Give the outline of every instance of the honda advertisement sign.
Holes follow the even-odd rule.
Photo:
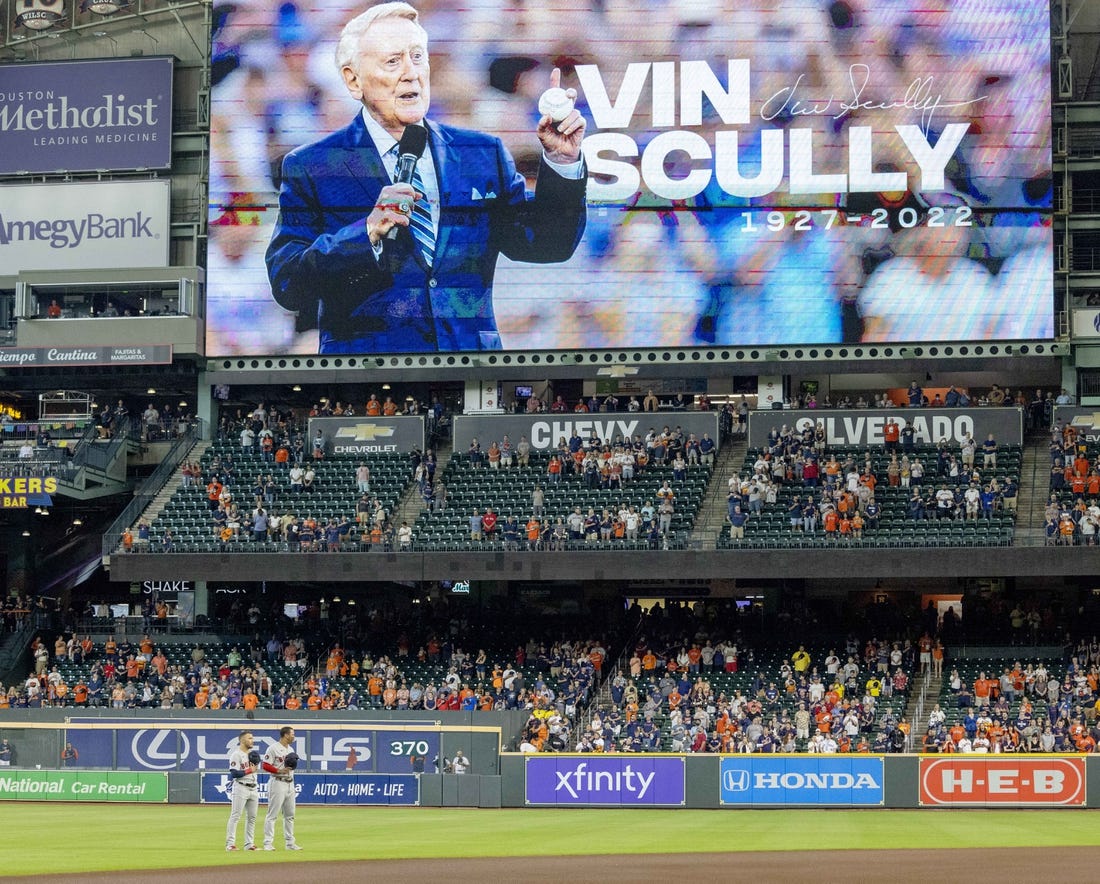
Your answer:
[[[13,276],[25,271],[111,269],[122,267],[167,267],[169,257],[170,185],[168,179],[54,184],[20,184],[0,186],[0,276]]]
[[[525,436],[534,451],[554,450],[563,439],[567,440],[575,434],[586,440],[594,434],[601,442],[630,439],[636,436],[644,439],[648,432],[679,428],[685,436],[693,434],[699,439],[706,432],[718,443],[718,418],[714,412],[669,412],[665,413],[618,413],[539,415],[468,415],[456,416],[453,438],[455,452],[467,452],[471,439],[478,438],[484,451],[492,441],[501,441],[506,434],[514,446]]]
[[[171,167],[173,59],[157,57],[0,65],[0,175],[129,170],[159,170]]]
[[[423,450],[425,443],[425,424],[423,416],[396,416],[392,417],[335,417],[309,418],[309,438],[314,440],[319,429],[325,441],[325,449],[328,454],[351,456],[398,452],[408,452],[415,448]]]
[[[636,755],[614,756],[585,755],[581,756],[540,756],[525,758],[525,800],[528,805],[682,806],[685,801],[685,763],[683,758],[649,757]]]
[[[720,800],[723,805],[738,806],[761,805],[822,805],[846,807],[883,805],[884,799],[884,765],[881,757],[849,755],[765,756],[748,755],[722,758],[720,770]]]
[[[808,428],[816,431],[819,425],[825,433],[825,446],[884,446],[884,428],[891,417],[900,427],[913,426],[913,441],[916,446],[933,446],[945,439],[954,446],[960,445],[969,435],[980,444],[991,433],[1000,445],[1021,445],[1023,437],[1022,410],[1016,407],[817,410],[765,410],[751,412],[749,417],[748,442],[750,448],[767,447],[770,431],[786,426],[800,433]]]
[[[1086,801],[1084,757],[1003,756],[954,756],[946,758],[920,758],[920,806],[1084,806]]]
[[[293,778],[297,804],[366,805],[420,805],[419,776],[411,774],[325,774],[299,773]],[[227,773],[221,774],[208,773],[201,777],[201,802],[206,803],[230,803],[233,780]],[[260,775],[257,788],[259,801],[266,802],[270,778]]]

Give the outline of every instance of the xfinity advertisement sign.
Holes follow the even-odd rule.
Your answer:
[[[159,57],[0,65],[0,175],[35,174],[69,171],[159,170],[171,167],[173,59]]]
[[[531,756],[525,759],[525,802],[530,805],[682,806],[685,800],[685,763],[683,758],[628,756],[558,756]]]
[[[799,433],[808,428],[815,429],[820,425],[824,429],[826,446],[884,446],[884,426],[890,417],[902,428],[910,424],[914,431],[914,444],[918,446],[936,445],[942,438],[957,446],[969,436],[980,444],[991,432],[999,445],[1022,445],[1022,411],[1016,407],[963,408],[948,408],[820,410],[767,410],[751,412],[749,419],[748,443],[751,448],[767,446],[770,431],[785,426],[792,427]]]
[[[556,448],[562,439],[568,440],[574,433],[586,440],[594,434],[601,442],[632,438],[636,435],[643,439],[651,429],[658,432],[667,426],[670,430],[679,427],[685,437],[693,433],[699,439],[706,432],[718,443],[717,415],[712,412],[672,412],[524,415],[464,415],[455,417],[454,452],[466,452],[472,438],[477,438],[485,451],[491,441],[501,441],[506,434],[514,447],[525,436],[534,451],[544,451]]]
[[[748,756],[722,757],[720,772],[720,800],[723,805],[737,806],[760,805],[814,805],[851,806],[882,805],[884,800],[884,775],[882,758],[867,756]]]
[[[16,275],[23,271],[110,269],[121,267],[167,267],[169,255],[170,182],[165,180],[27,185],[0,186],[0,275]]]

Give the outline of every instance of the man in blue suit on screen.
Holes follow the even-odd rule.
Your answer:
[[[283,162],[279,217],[266,258],[274,299],[285,308],[318,319],[321,353],[348,353],[489,350],[501,348],[492,302],[492,284],[498,254],[522,262],[553,263],[571,258],[584,231],[586,173],[580,152],[586,123],[576,109],[558,123],[543,115],[536,130],[543,149],[535,193],[529,193],[509,153],[497,137],[443,125],[428,119],[430,76],[426,34],[413,7],[401,1],[373,6],[344,26],[335,55],[348,91],[364,108],[345,129],[289,153]],[[405,127],[426,126],[427,143],[413,173],[398,154],[407,154]],[[555,69],[548,85],[559,86],[561,73]]]

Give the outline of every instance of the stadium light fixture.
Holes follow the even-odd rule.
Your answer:
[[[151,387],[147,389],[147,395],[155,395],[157,391],[156,390],[155,388]]]
[[[29,529],[24,529],[22,532],[22,536],[26,538],[28,538],[32,535]]]

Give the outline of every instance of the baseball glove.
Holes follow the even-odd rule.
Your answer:
[[[292,751],[285,756],[284,763],[285,768],[292,770],[296,769],[299,762],[299,758],[297,754]]]
[[[253,748],[248,754],[248,760],[250,765],[257,766],[261,763],[261,755],[259,751]]]

